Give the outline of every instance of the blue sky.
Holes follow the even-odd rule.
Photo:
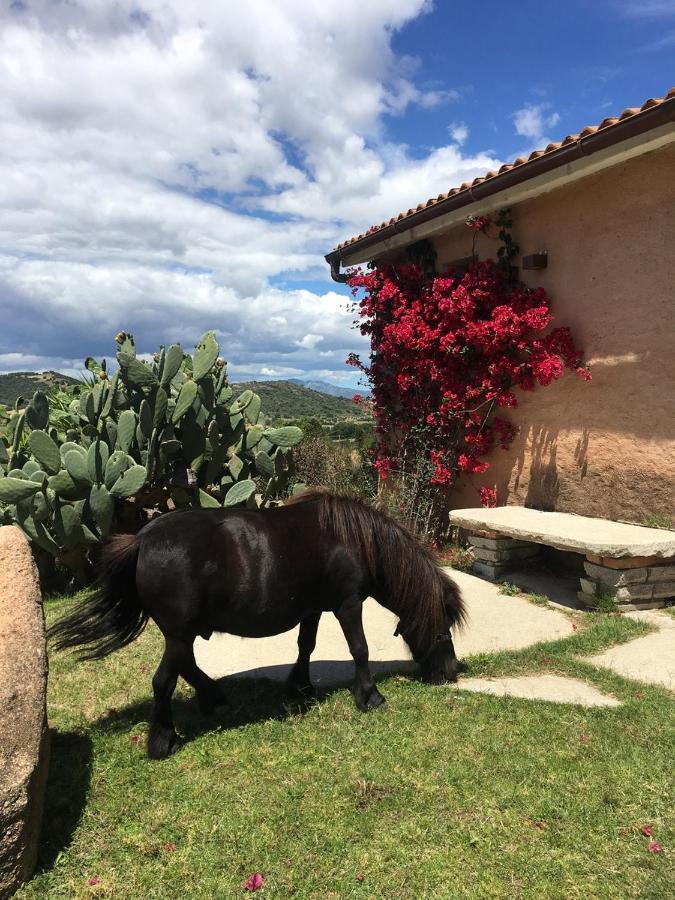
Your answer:
[[[354,373],[343,364],[348,352],[368,349],[352,326],[344,288],[331,282],[322,256],[339,241],[501,163],[669,90],[675,54],[675,0],[602,0],[565,3],[465,3],[418,0],[250,0],[246,3],[203,0],[16,0],[0,10],[0,133],[0,371],[51,368],[75,372],[86,355],[110,356],[116,331],[132,330],[142,353],[176,340],[190,348],[206,328],[216,329],[233,378],[312,377],[353,385]]]

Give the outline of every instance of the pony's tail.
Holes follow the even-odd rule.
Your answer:
[[[48,636],[57,650],[76,647],[85,647],[77,655],[82,660],[99,659],[130,643],[141,633],[149,618],[142,607],[136,590],[135,575],[139,544],[138,536],[133,535],[115,535],[103,547],[97,570],[97,579],[94,593],[90,595],[70,613],[56,622],[48,631]]]

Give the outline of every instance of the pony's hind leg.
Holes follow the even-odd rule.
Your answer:
[[[210,714],[216,706],[223,703],[224,699],[217,684],[197,667],[191,641],[166,638],[165,651],[159,666],[153,678],[154,707],[148,739],[148,754],[150,758],[158,759],[166,757],[178,749],[178,738],[175,731],[171,709],[171,699],[175,689],[178,675],[182,676],[186,682],[196,689],[200,711],[204,714]]]
[[[309,671],[309,662],[316,645],[316,638],[321,612],[307,615],[300,623],[298,639],[298,658],[288,677],[287,686],[288,692],[304,697],[311,696],[313,692]]]
[[[362,599],[346,601],[335,612],[346,639],[355,664],[355,678],[352,691],[357,707],[363,711],[368,711],[376,708],[385,703],[385,698],[377,689],[369,667],[369,653],[362,622]]]
[[[178,749],[178,739],[174,726],[171,708],[171,699],[176,686],[178,676],[177,659],[167,640],[164,653],[152,680],[154,703],[147,743],[147,754],[152,759],[161,759],[167,757]]]

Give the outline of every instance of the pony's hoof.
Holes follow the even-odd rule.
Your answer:
[[[285,688],[287,695],[293,699],[296,699],[302,701],[308,701],[316,698],[316,690],[310,682],[301,683],[290,679],[286,683]]]
[[[148,736],[147,751],[148,758],[156,760],[164,759],[173,754],[179,749],[180,743],[176,732],[165,729],[152,730]]]
[[[373,689],[368,695],[355,698],[357,707],[364,712],[368,712],[376,709],[386,704],[386,699],[377,689]]]

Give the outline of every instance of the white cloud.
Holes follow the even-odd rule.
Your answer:
[[[469,128],[462,122],[460,123],[452,123],[448,129],[451,137],[454,142],[461,146],[465,143],[469,135]]]
[[[342,373],[345,354],[365,347],[339,294],[333,291],[322,255],[340,240],[498,164],[490,153],[464,157],[459,136],[421,158],[386,138],[386,116],[403,114],[413,105],[432,109],[459,97],[450,86],[426,90],[415,83],[415,61],[395,56],[391,43],[394,32],[431,7],[427,0],[359,0],[212,2],[208,0],[85,0],[24,0],[0,11],[0,247],[1,366],[15,352],[27,367],[73,368],[84,354],[110,355],[113,335],[122,328],[136,332],[142,352],[173,339],[189,345],[209,326],[221,332],[224,353],[238,369]],[[296,289],[302,281],[311,281],[317,292]]]
[[[546,130],[553,127],[559,123],[560,117],[557,112],[549,112],[550,104],[543,103],[539,104],[529,104],[518,110],[512,116],[517,134],[532,140],[533,144],[540,145],[551,142],[546,135]]]

